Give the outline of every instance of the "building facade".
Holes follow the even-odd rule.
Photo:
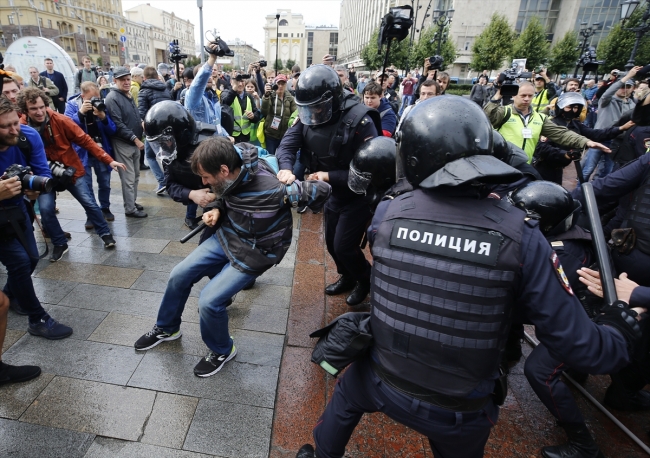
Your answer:
[[[249,64],[260,60],[260,52],[251,45],[240,39],[236,39],[227,43],[229,47],[235,54],[232,58],[232,67],[239,70],[246,71]]]
[[[88,54],[95,64],[103,68],[124,64],[124,53],[119,30],[124,24],[121,0],[1,0],[0,5],[0,52],[5,52],[12,42],[23,36],[39,36],[53,40],[67,52],[76,64],[80,64],[82,57]]]
[[[132,21],[125,18],[125,35],[127,39],[125,46],[126,59],[128,63],[136,65],[142,63],[148,65],[154,65],[152,50],[152,26],[145,23]]]
[[[276,59],[276,44],[279,58],[286,64],[287,60],[292,60],[303,69],[314,63],[320,63],[324,54],[338,55],[338,39],[339,31],[338,27],[321,25],[317,26],[306,26],[302,14],[294,14],[288,9],[277,9],[278,18],[274,15],[267,15],[264,28],[265,34],[265,54],[271,68]]]
[[[176,16],[174,12],[169,12],[153,7],[148,4],[142,4],[124,11],[125,17],[132,21],[151,25],[150,34],[150,49],[149,53],[151,65],[156,65],[162,62],[169,63],[169,43],[174,39],[178,40],[181,51],[189,56],[195,56],[195,51],[194,26],[190,21]]]
[[[561,39],[570,30],[579,31],[583,22],[590,25],[597,21],[603,25],[600,30],[591,40],[591,44],[595,46],[606,36],[612,26],[620,20],[620,5],[624,0],[595,1],[591,0],[415,0],[369,0],[362,1],[349,0],[342,0],[341,4],[339,52],[339,61],[363,68],[363,63],[360,57],[361,51],[369,41],[372,33],[380,26],[382,17],[394,6],[410,5],[414,7],[415,22],[412,35],[415,43],[423,31],[432,26],[433,10],[445,11],[454,8],[454,13],[449,32],[449,38],[456,46],[458,57],[447,69],[453,76],[468,77],[470,73],[471,50],[476,39],[486,27],[494,13],[504,14],[517,33],[521,33],[533,16],[538,17],[546,29],[548,40],[554,43]],[[482,69],[471,69],[478,72]]]

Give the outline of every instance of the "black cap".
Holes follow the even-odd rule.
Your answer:
[[[113,76],[114,78],[118,79],[127,75],[131,76],[130,70],[125,67],[121,66],[114,69]]]

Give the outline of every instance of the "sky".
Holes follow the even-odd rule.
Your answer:
[[[311,26],[329,25],[338,26],[340,15],[340,0],[304,0],[300,1],[286,0],[204,0],[203,10],[204,30],[211,30],[215,27],[226,42],[238,38],[249,43],[264,55],[264,32],[265,16],[275,14],[278,8],[291,9],[292,13],[299,13],[303,15],[305,24]],[[142,1],[122,0],[123,9],[127,10],[140,4],[147,3],[154,7],[175,13],[178,17],[190,20],[195,26],[195,35],[196,43],[200,43],[199,11],[195,0],[148,0]]]

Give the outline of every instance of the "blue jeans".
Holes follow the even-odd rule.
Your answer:
[[[16,299],[20,305],[29,314],[29,322],[34,323],[48,315],[43,308],[36,295],[31,276],[39,260],[39,256],[32,226],[24,203],[21,203],[26,222],[24,232],[27,247],[25,248],[17,238],[0,242],[0,262],[7,268],[7,282],[3,289],[8,296]]]
[[[94,196],[90,191],[87,182],[87,178],[85,175],[78,178],[75,184],[70,184],[66,188],[82,206],[86,212],[87,217],[94,226],[96,232],[100,237],[111,233],[101,210],[95,201]],[[53,244],[56,246],[62,246],[68,244],[55,212],[56,200],[56,192],[41,194],[38,198],[42,222],[45,229],[50,236]]]
[[[165,180],[164,173],[157,162],[155,153],[148,142],[145,140],[145,158],[147,162],[159,185],[159,187],[165,186]]]
[[[587,182],[598,165],[598,173],[597,177],[600,178],[604,177],[610,173],[613,169],[614,164],[610,154],[604,153],[597,149],[590,148],[587,152],[586,158],[583,167],[583,179]],[[602,142],[604,145],[609,146],[610,142]]]
[[[231,265],[215,234],[199,246],[172,270],[168,284],[159,309],[156,325],[168,333],[176,332],[180,327],[182,314],[193,285],[206,276],[213,278],[202,290],[199,299],[200,327],[202,338],[209,349],[218,354],[228,354],[231,350],[233,344],[228,329],[228,316],[226,310],[226,302],[258,276],[247,274],[238,270]]]
[[[402,101],[398,116],[400,118],[405,108],[411,104],[411,101],[413,96],[411,95],[406,95],[402,96]]]
[[[106,209],[107,211],[110,207],[110,184],[111,168],[94,157],[89,155],[86,168],[85,166],[86,180],[90,194],[94,197],[92,174],[92,170],[94,169],[98,185],[98,196],[101,209]]]
[[[191,219],[196,218],[197,214],[198,206],[198,204],[192,202],[192,203],[187,204],[186,213],[186,219]]]
[[[266,145],[266,149],[271,155],[275,155],[275,153],[281,142],[281,139],[276,139],[267,135],[265,138]]]

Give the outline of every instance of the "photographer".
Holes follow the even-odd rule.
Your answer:
[[[113,158],[113,152],[110,139],[116,133],[116,127],[100,96],[99,86],[92,82],[83,82],[80,88],[82,93],[68,101],[66,108],[65,115],[69,117]],[[92,172],[94,170],[98,185],[98,195],[100,207],[106,221],[114,221],[115,217],[110,210],[110,178],[112,169],[92,155],[89,155],[87,150],[77,144],[73,145],[85,168],[86,180],[90,192],[94,200]],[[92,229],[94,225],[91,220],[87,219],[85,229]]]
[[[291,115],[298,108],[292,95],[286,91],[287,81],[286,76],[281,74],[276,77],[274,86],[267,82],[265,88],[265,92],[262,101],[261,113],[265,120],[264,125],[264,130],[266,142],[266,149],[270,154],[274,154],[289,126],[289,119]]]
[[[556,85],[549,80],[546,69],[541,69],[541,71],[536,75],[534,80],[535,90],[535,95],[532,102],[533,108],[537,113],[545,110],[549,103],[549,101],[553,99],[558,91]]]
[[[53,101],[53,97],[57,96],[59,93],[59,89],[55,86],[53,82],[47,78],[39,75],[37,67],[29,67],[30,78],[27,87],[36,87],[44,91],[50,98],[50,102],[49,107],[53,110],[57,109],[56,108]]]
[[[42,90],[35,88],[26,88],[18,96],[18,103],[23,113],[20,123],[29,125],[39,132],[44,143],[47,159],[52,162],[60,162],[60,167],[52,167],[53,175],[57,176],[59,189],[68,190],[83,207],[89,219],[94,226],[97,233],[103,241],[106,249],[115,246],[115,241],[100,209],[91,195],[86,180],[85,171],[81,159],[72,146],[73,143],[83,147],[100,160],[114,169],[125,168],[123,164],[115,161],[107,154],[71,119],[46,107],[49,99]],[[38,199],[43,224],[47,232],[51,237],[54,246],[50,262],[59,261],[68,248],[67,242],[55,213],[56,193],[40,194]]]
[[[517,95],[513,97],[513,105],[501,106],[501,86],[500,86],[495,95],[484,107],[484,111],[487,115],[494,129],[498,130],[506,141],[514,144],[522,149],[527,153],[530,163],[541,136],[545,137],[559,145],[572,149],[582,150],[586,146],[607,152],[611,152],[607,147],[570,131],[565,127],[559,126],[554,123],[544,114],[535,112],[530,106],[535,92],[533,84],[527,81],[519,82]],[[502,72],[496,82],[501,85],[505,81],[508,76]]]
[[[31,276],[39,260],[39,256],[24,196],[33,201],[39,196],[37,191],[23,190],[19,177],[0,180],[0,217],[5,223],[0,226],[0,261],[7,270],[7,282],[3,290],[12,300],[12,309],[29,317],[28,333],[50,339],[61,339],[72,335],[72,329],[59,323],[48,315],[37,298]],[[52,178],[47,162],[43,143],[35,130],[27,126],[21,126],[17,107],[4,97],[0,96],[0,170],[4,171],[14,164],[31,167],[36,176]],[[22,232],[16,233],[7,221],[13,212],[19,212],[14,218],[18,221]],[[0,319],[0,333],[3,325]]]
[[[227,89],[222,92],[221,97],[221,101],[223,105],[227,105],[232,108],[234,116],[234,129],[232,135],[235,139],[235,143],[249,142],[252,131],[252,126],[260,121],[261,117],[261,112],[256,106],[253,98],[245,92],[245,83],[249,76],[238,74],[231,80],[232,89]]]

